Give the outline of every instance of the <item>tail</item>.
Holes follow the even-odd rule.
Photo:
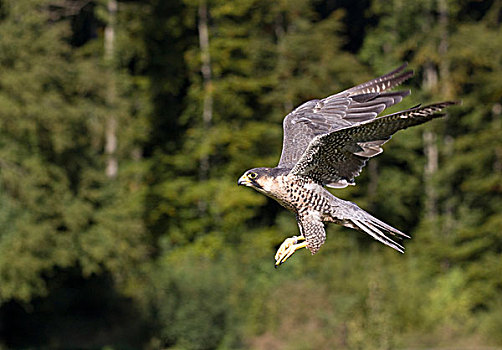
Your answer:
[[[404,238],[411,238],[411,237],[385,223],[361,209],[357,207],[358,211],[352,218],[347,218],[342,225],[364,232],[368,234],[380,242],[404,254],[405,247],[390,238],[387,234],[394,236],[401,241]]]

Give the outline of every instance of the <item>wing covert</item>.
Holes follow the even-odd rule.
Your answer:
[[[386,91],[402,83],[413,75],[413,71],[404,71],[406,63],[397,69],[380,77],[320,100],[312,100],[304,103],[287,115],[283,121],[283,147],[278,167],[287,168],[293,168],[314,138],[318,136],[374,119],[385,109],[399,102],[411,92],[409,90],[392,92]]]
[[[330,187],[344,187],[350,184],[354,184],[354,178],[358,175],[368,159],[382,152],[381,147],[396,131],[424,123],[434,118],[444,116],[438,113],[441,109],[458,102],[443,102],[421,107],[417,107],[364,122],[328,133],[316,136],[309,145],[304,153],[291,171],[294,174],[308,176]]]

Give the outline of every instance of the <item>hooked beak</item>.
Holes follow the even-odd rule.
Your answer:
[[[239,178],[237,183],[238,185],[251,186],[252,184],[251,180],[250,180],[246,174],[244,174]]]

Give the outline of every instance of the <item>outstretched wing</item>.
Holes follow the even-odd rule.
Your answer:
[[[328,133],[317,136],[312,140],[300,159],[290,172],[294,174],[308,176],[328,186],[335,187],[344,187],[348,184],[353,184],[355,179],[368,159],[382,152],[380,146],[399,130],[424,123],[432,119],[444,115],[436,113],[448,106],[457,102],[442,102],[423,107],[417,107],[364,122]]]
[[[405,64],[395,70],[387,74],[339,93],[320,100],[312,100],[303,104],[286,116],[283,122],[283,148],[278,167],[291,168],[295,165],[311,142],[316,136],[326,134],[344,128],[374,119],[379,114],[385,109],[399,102],[410,93],[410,91],[384,92],[402,83],[413,75],[412,71],[403,71],[408,64]],[[373,149],[379,145],[368,145],[369,149]]]

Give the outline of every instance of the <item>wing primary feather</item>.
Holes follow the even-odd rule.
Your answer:
[[[351,94],[361,93],[362,94],[375,93],[379,93],[397,86],[401,84],[408,79],[414,74],[412,70],[406,71],[401,73],[407,66],[407,62],[401,66],[393,71],[382,76],[364,83],[356,86],[345,91]]]
[[[293,174],[311,177],[324,184],[332,184],[339,185],[339,181],[344,179],[352,183],[366,163],[367,159],[379,153],[380,149],[376,142],[387,140],[396,132],[406,128],[424,123],[435,118],[440,117],[444,114],[439,113],[442,109],[450,105],[457,104],[458,102],[447,101],[407,110],[387,115],[374,119],[365,114],[360,114],[361,120],[368,119],[356,124],[327,133],[315,136],[291,170]]]
[[[445,114],[439,114],[437,113],[446,107],[451,105],[455,105],[461,103],[457,101],[446,101],[444,102],[436,103],[428,105],[421,107],[421,104],[418,105],[409,109],[391,114],[385,115],[377,119],[400,116],[403,118],[411,116],[420,116],[424,117],[433,115],[436,117],[444,115]]]

